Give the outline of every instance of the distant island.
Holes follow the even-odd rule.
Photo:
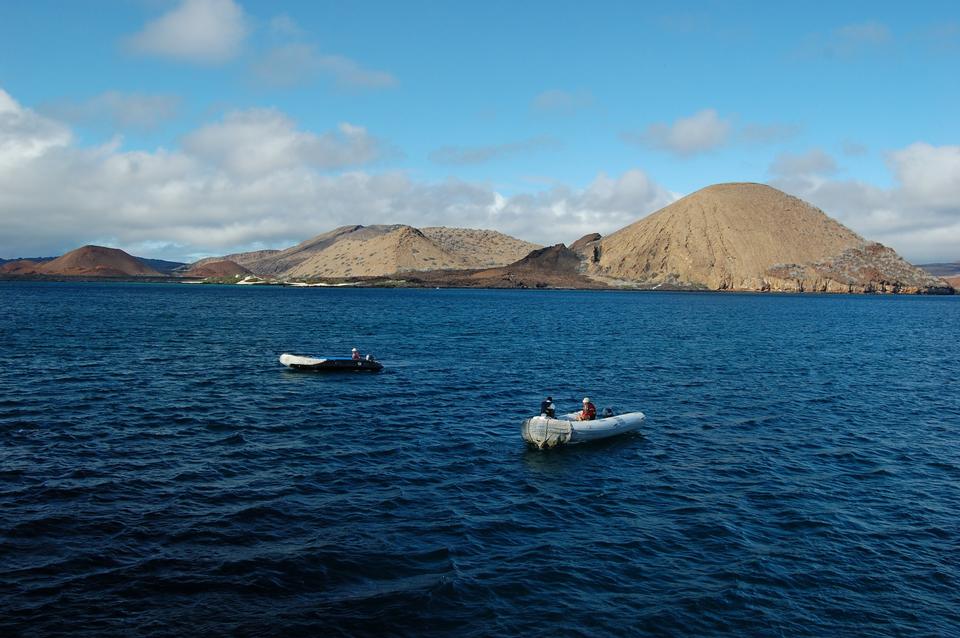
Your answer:
[[[87,245],[57,258],[15,260],[0,264],[0,278],[99,278],[236,283],[451,287],[629,289],[932,294],[953,294],[960,281],[960,267],[950,271],[948,263],[928,271],[904,261],[894,250],[863,238],[806,202],[763,184],[733,183],[708,186],[606,237],[592,232],[569,245],[542,247],[495,231],[439,227],[417,229],[406,225],[343,226],[283,250],[265,250],[214,257],[189,264],[139,259],[117,249]]]

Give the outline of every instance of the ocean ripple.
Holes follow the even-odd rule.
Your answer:
[[[125,284],[19,283],[0,285],[0,557],[0,635],[35,636],[329,635],[586,636],[660,635],[941,636],[960,634],[960,532],[955,519],[960,507],[960,400],[953,388],[960,365],[960,299],[934,298],[530,291],[293,289]],[[644,410],[649,418],[642,432],[577,447],[537,452],[523,447],[518,426],[548,393],[562,409],[574,409],[587,393],[601,406]],[[338,353],[355,346],[378,355],[387,366],[383,374],[330,376],[293,373],[276,364],[280,352]]]

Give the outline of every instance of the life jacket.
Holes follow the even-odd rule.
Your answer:
[[[352,355],[352,359],[355,360],[361,360],[361,356],[359,352],[353,352]]]
[[[596,406],[591,402],[589,402],[584,405],[584,408],[580,415],[580,418],[582,421],[593,420],[596,418]]]

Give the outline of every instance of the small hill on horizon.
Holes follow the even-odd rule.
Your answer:
[[[275,249],[266,249],[264,250],[236,253],[220,256],[216,256],[204,258],[186,265],[186,267],[181,269],[183,271],[209,263],[221,261],[230,261],[239,265],[249,269],[252,264],[277,254],[282,251]]]
[[[0,266],[0,274],[19,275],[25,275],[36,274],[41,262],[29,259],[18,259],[16,260],[5,260]]]
[[[130,255],[123,250],[92,245],[87,245],[67,253],[60,257],[38,265],[32,274],[64,276],[126,277],[160,277],[165,276],[139,259]]]
[[[933,275],[941,277],[955,277],[960,276],[960,261],[956,262],[949,262],[925,264],[921,264],[918,266]]]
[[[189,265],[183,262],[176,262],[167,260],[147,258],[134,256],[134,258],[139,260],[148,266],[161,273],[162,274],[171,275]]]
[[[214,278],[233,277],[239,275],[247,275],[252,274],[250,270],[230,260],[218,260],[195,265],[186,270],[179,273],[179,276],[187,277],[210,278]]]
[[[34,263],[41,263],[51,261],[57,257],[55,255],[50,257],[26,257],[4,258],[0,258],[0,266],[13,262],[18,262],[28,261]]]
[[[667,285],[715,290],[867,292],[933,292],[947,283],[904,261],[893,250],[867,241],[807,202],[766,185],[750,183],[729,183],[705,187],[626,227],[581,249],[590,275],[611,283],[638,283],[647,286]]]

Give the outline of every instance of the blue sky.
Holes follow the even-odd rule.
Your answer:
[[[239,249],[283,246],[347,222],[490,227],[539,243],[570,242],[588,231],[610,232],[702,186],[725,181],[764,181],[812,202],[863,235],[892,246],[914,261],[960,259],[960,72],[960,4],[944,2],[890,3],[810,3],[794,6],[762,2],[565,2],[403,3],[261,2],[234,0],[102,0],[87,2],[6,3],[0,10],[0,161],[0,256],[58,253],[87,241],[114,245],[148,256],[185,259]]]

